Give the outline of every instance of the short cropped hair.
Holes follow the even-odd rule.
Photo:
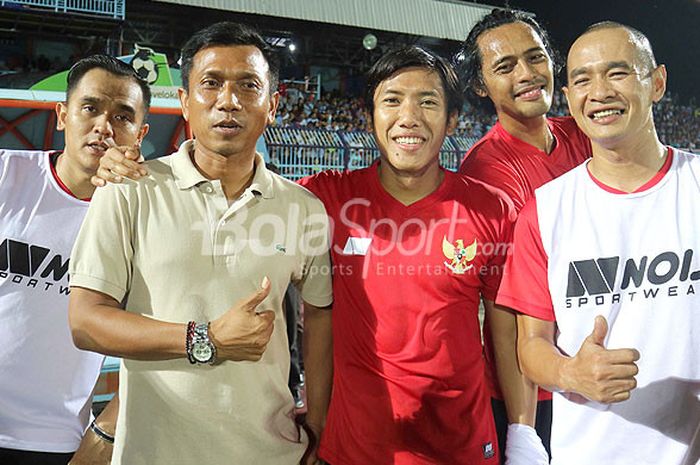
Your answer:
[[[270,84],[270,94],[277,92],[279,69],[279,60],[275,51],[262,37],[259,32],[249,26],[227,21],[213,24],[195,33],[182,48],[181,59],[181,73],[184,90],[189,91],[189,76],[192,69],[194,56],[203,49],[215,46],[253,46],[259,49],[268,64],[269,70],[268,76]]]
[[[456,69],[463,85],[463,91],[468,101],[476,107],[486,111],[495,112],[495,108],[489,98],[478,95],[476,91],[485,88],[482,71],[483,59],[478,43],[479,37],[485,32],[503,25],[520,22],[532,28],[540,38],[553,64],[555,74],[559,73],[562,68],[560,56],[553,47],[547,33],[533,17],[520,11],[498,8],[493,10],[474,25],[453,60]]]
[[[447,115],[460,111],[463,103],[463,99],[457,74],[449,61],[428,50],[418,46],[408,46],[395,49],[383,55],[371,68],[367,74],[367,84],[365,92],[365,104],[370,116],[374,113],[374,93],[381,83],[401,70],[414,67],[421,68],[434,72],[439,76],[447,99]]]
[[[603,21],[591,25],[580,35],[582,36],[592,32],[605,29],[615,29],[619,28],[625,30],[631,35],[637,49],[637,51],[644,64],[649,67],[649,71],[654,70],[657,66],[657,62],[650,42],[646,35],[640,31],[630,26],[620,23],[612,21]]]
[[[70,100],[71,95],[84,75],[92,69],[101,69],[116,76],[129,78],[138,84],[142,94],[144,110],[144,122],[149,110],[151,101],[151,92],[148,83],[137,74],[133,67],[122,61],[112,56],[101,54],[97,54],[82,59],[75,63],[70,69],[67,76],[66,102]]]

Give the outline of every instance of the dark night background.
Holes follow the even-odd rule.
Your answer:
[[[652,45],[658,62],[666,65],[669,78],[668,88],[687,102],[692,101],[696,104],[700,103],[700,81],[698,68],[700,67],[700,0],[589,0],[585,1],[549,0],[513,0],[507,1],[489,0],[473,1],[472,3],[500,6],[506,5],[534,13],[540,23],[548,30],[555,45],[565,58],[568,48],[578,35],[589,25],[599,21],[608,20],[618,21],[636,28],[647,35]]]

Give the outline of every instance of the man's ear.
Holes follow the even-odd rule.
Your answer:
[[[183,118],[187,121],[188,121],[188,106],[189,96],[187,91],[183,88],[178,88],[178,96],[180,101]]]
[[[665,65],[661,64],[654,69],[651,74],[652,83],[653,87],[653,102],[656,103],[660,101],[663,97],[665,93],[667,84],[667,71]]]
[[[449,115],[448,116],[447,127],[446,134],[451,136],[452,135],[453,135],[456,129],[458,122],[459,112],[456,110]]]
[[[280,94],[277,90],[270,98],[270,105],[268,113],[268,120],[267,122],[269,126],[274,123],[275,119],[276,112],[278,107]]]
[[[149,131],[150,127],[148,123],[144,123],[137,137],[137,141],[139,145],[140,146],[143,140]]]
[[[569,90],[567,86],[562,86],[562,88],[561,89],[566,99],[568,110],[569,108],[569,114],[573,115],[571,108],[570,101],[568,97]]]
[[[364,113],[371,132],[374,132],[374,128],[373,115],[366,109],[364,109]]]
[[[58,102],[55,107],[56,117],[57,115],[56,126],[57,130],[62,131],[65,129],[65,122],[67,115],[68,110],[67,103],[62,102]]]
[[[468,84],[471,88],[474,93],[478,96],[484,98],[488,97],[488,92],[480,72],[479,75]]]

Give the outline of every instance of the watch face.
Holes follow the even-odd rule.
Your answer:
[[[206,363],[210,361],[213,355],[212,350],[209,344],[202,342],[194,342],[192,349],[192,355],[195,360],[201,363]]]

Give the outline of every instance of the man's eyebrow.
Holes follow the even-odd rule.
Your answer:
[[[215,69],[206,70],[202,73],[202,77],[210,77],[221,80],[225,80],[227,76],[223,71]],[[262,80],[262,77],[257,73],[249,71],[240,71],[235,74],[235,79],[253,79]]]
[[[604,72],[608,72],[612,69],[621,69],[632,70],[631,66],[628,62],[624,61],[609,61],[611,62],[606,62],[602,68]],[[573,69],[569,74],[569,78],[574,78],[578,76],[589,72],[589,67],[585,66],[581,66]]]
[[[96,97],[88,96],[85,96],[81,97],[80,102],[82,104],[97,104],[101,103],[101,99],[100,99]]]
[[[495,67],[496,67],[505,62],[510,60],[517,59],[515,55],[507,55],[500,58],[490,66]],[[537,46],[529,49],[524,52],[525,55],[535,52],[544,52],[544,48]]]
[[[97,97],[89,96],[85,96],[80,99],[81,105],[86,104],[97,105],[102,104],[103,100]],[[128,104],[122,102],[118,102],[117,106],[121,112],[125,112],[135,116],[136,112],[135,108]]]
[[[431,89],[433,90],[428,90],[419,92],[419,97],[436,97],[440,96],[440,92],[435,89]]]
[[[118,103],[118,108],[123,112],[125,112],[131,115],[135,115],[136,114],[136,110],[130,105],[123,103]]]
[[[584,66],[580,67],[579,67],[572,69],[568,74],[569,79],[571,79],[576,77],[580,75],[588,73],[589,69],[588,67]]]
[[[429,90],[419,91],[417,94],[419,97],[435,97],[440,96],[440,91],[433,89]],[[382,91],[381,94],[387,95],[396,95],[401,96],[406,95],[406,92],[389,88]]]
[[[607,62],[605,66],[605,70],[608,71],[612,69],[619,68],[630,70],[634,69],[631,66],[628,62],[624,61],[613,61],[611,62]]]
[[[380,94],[400,95],[405,95],[405,93],[401,91],[390,88],[385,88],[380,91]]]

